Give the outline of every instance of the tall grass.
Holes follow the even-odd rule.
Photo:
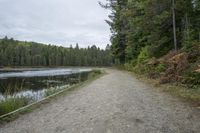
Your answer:
[[[92,73],[89,73],[88,78],[89,79],[90,79],[97,76],[98,75],[102,74],[102,71],[97,69],[95,69],[90,72]]]
[[[31,98],[23,97],[17,97],[19,98],[15,97],[11,97],[13,98],[6,98],[5,100],[1,101],[0,102],[0,115],[2,115],[13,111],[20,108],[25,106],[28,105],[31,100]]]
[[[64,86],[50,87],[50,88],[45,90],[45,97],[47,97],[56,93],[70,87],[70,85],[64,85]]]

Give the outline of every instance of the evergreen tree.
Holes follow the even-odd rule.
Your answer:
[[[2,39],[0,39],[0,66],[47,66],[51,67],[62,66],[106,66],[110,65],[110,58],[106,58],[110,55],[109,54],[108,50],[102,50],[96,47],[95,45],[90,48],[91,47],[85,48],[79,48],[78,43],[74,49],[71,45],[70,48],[68,48],[60,47],[52,45],[46,45],[33,42],[27,42],[17,41],[13,39],[9,39],[6,37]]]
[[[111,48],[111,53],[115,60],[115,63],[121,63],[135,61],[137,60],[138,56],[144,47],[146,47],[149,56],[154,57],[160,57],[164,55],[171,50],[179,48],[180,49],[184,47],[189,47],[193,44],[191,42],[200,41],[200,4],[199,0],[149,0],[108,0],[107,3],[99,4],[104,8],[111,10],[111,14],[109,16],[110,19],[106,21],[110,26],[112,35],[111,38],[112,45]]]

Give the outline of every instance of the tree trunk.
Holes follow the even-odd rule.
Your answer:
[[[175,9],[175,0],[172,0],[172,6],[173,20],[173,27],[174,41],[174,46],[176,52],[177,50],[177,43],[176,30],[176,22]]]
[[[188,19],[188,15],[187,12],[185,18],[186,16],[185,20],[186,18],[185,22],[186,24],[185,23],[186,33],[186,40],[189,41],[190,37],[189,23]]]

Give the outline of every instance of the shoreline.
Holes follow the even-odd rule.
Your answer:
[[[85,81],[81,82],[70,87],[62,90],[46,97],[41,100],[28,105],[13,111],[9,113],[5,114],[1,116],[0,117],[0,128],[1,126],[2,125],[12,121],[16,119],[21,115],[23,115],[27,113],[31,112],[35,109],[39,108],[41,105],[50,103],[52,101],[61,96],[66,95],[69,93],[67,92],[78,90],[76,89],[80,89],[86,85],[101,77],[107,73],[103,70],[101,69],[97,69],[101,71],[101,73],[99,74],[91,75],[89,79]]]

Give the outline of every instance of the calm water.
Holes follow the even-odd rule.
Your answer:
[[[88,79],[88,76],[91,71],[91,69],[81,68],[72,69],[68,68],[69,69],[45,69],[37,70],[39,69],[28,70],[24,70],[4,71],[0,70],[0,100],[3,100],[9,97],[29,97],[35,100],[39,100],[45,96],[45,92],[49,89],[62,89],[72,85]]]

